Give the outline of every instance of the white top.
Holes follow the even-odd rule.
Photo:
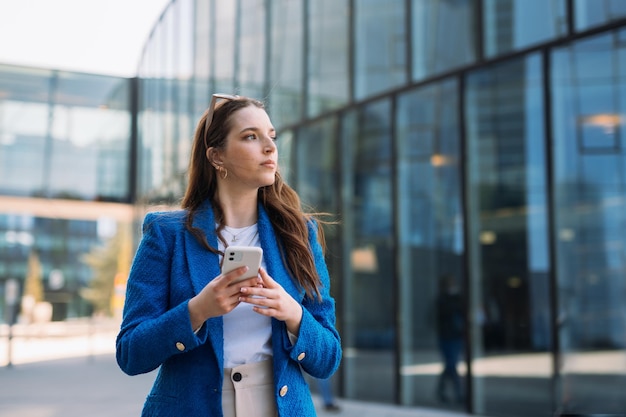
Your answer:
[[[271,336],[271,318],[255,313],[252,305],[242,302],[230,312],[223,316],[224,334],[224,367],[230,368],[243,364],[258,362],[269,359],[272,355]],[[228,227],[221,233],[226,241],[231,241],[232,245],[261,247],[257,224],[251,227],[237,228]],[[218,238],[218,249],[223,252],[225,248],[222,242]],[[267,268],[264,260],[262,258],[262,267]]]

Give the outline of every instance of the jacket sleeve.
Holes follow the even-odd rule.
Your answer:
[[[290,350],[289,354],[291,358],[299,363],[306,372],[314,377],[324,379],[329,377],[338,369],[342,356],[342,351],[339,333],[336,329],[335,301],[330,294],[330,279],[321,246],[317,239],[317,227],[315,223],[309,222],[309,241],[313,254],[317,271],[321,280],[320,299],[305,297],[302,303],[303,315],[297,340]]]
[[[143,236],[134,258],[127,285],[122,324],[116,342],[116,358],[119,366],[126,374],[133,375],[149,372],[157,368],[167,359],[177,354],[181,354],[198,345],[199,341],[192,331],[187,301],[174,306],[169,305],[169,281],[174,241],[172,231],[160,224],[158,214],[150,213],[145,218],[143,225]]]

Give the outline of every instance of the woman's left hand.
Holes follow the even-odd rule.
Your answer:
[[[259,272],[262,279],[262,286],[252,287],[244,287],[240,290],[242,294],[240,301],[254,305],[254,311],[260,314],[278,319],[285,322],[289,332],[298,336],[300,324],[302,319],[302,308],[300,304],[284,290],[282,286],[272,279],[263,268],[259,268]]]

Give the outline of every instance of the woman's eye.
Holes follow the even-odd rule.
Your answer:
[[[244,139],[248,140],[252,140],[256,139],[256,135],[254,134],[249,134],[245,136]]]
[[[270,138],[275,142],[278,140],[278,136],[275,136],[273,137]]]

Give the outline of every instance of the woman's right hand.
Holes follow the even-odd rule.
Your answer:
[[[221,316],[231,311],[240,303],[239,299],[241,296],[241,288],[246,287],[251,287],[262,286],[262,280],[260,276],[249,278],[239,282],[234,282],[247,271],[247,267],[243,266],[227,273],[220,275],[207,284],[198,294],[189,300],[188,306],[192,327],[195,330],[201,327],[204,322],[209,318]]]

